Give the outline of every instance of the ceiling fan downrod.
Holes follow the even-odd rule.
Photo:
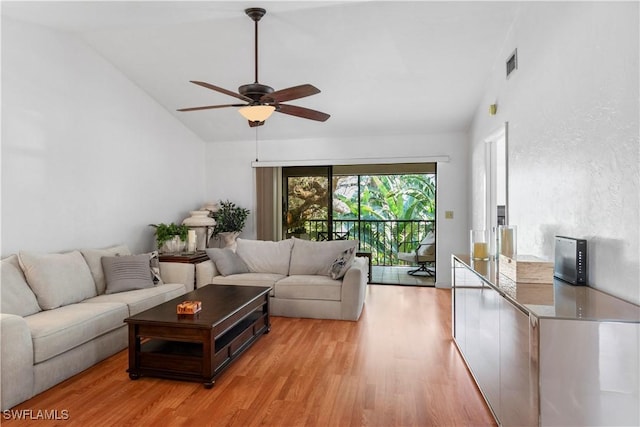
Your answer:
[[[262,8],[249,8],[245,9],[245,13],[254,21],[254,57],[255,83],[258,83],[258,23],[262,17],[266,14],[266,10]]]

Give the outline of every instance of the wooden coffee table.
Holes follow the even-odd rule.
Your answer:
[[[256,341],[261,335],[270,332],[269,305],[269,287],[221,285],[208,285],[126,319],[129,329],[129,377],[134,380],[142,376],[150,376],[181,380],[202,382],[206,388],[211,388],[222,371]],[[186,300],[197,300],[202,302],[202,310],[194,315],[180,315],[176,313],[177,305]]]

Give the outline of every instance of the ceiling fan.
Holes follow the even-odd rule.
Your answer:
[[[281,113],[312,120],[325,122],[331,115],[318,111],[293,105],[281,103],[321,93],[319,89],[310,84],[305,84],[275,91],[272,87],[262,84],[258,82],[258,21],[266,14],[266,10],[262,8],[249,8],[244,11],[254,22],[255,30],[255,47],[254,51],[255,67],[255,82],[238,87],[238,93],[201,81],[191,81],[191,83],[234,97],[246,102],[246,104],[230,104],[185,108],[176,110],[181,112],[231,107],[244,107],[237,110],[248,120],[250,128],[263,125],[265,120],[275,111]]]

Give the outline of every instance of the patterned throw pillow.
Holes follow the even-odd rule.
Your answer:
[[[355,258],[355,252],[356,248],[352,247],[343,251],[340,255],[332,264],[329,270],[329,273],[332,279],[336,280],[342,278],[346,273],[351,266]]]
[[[158,251],[153,251],[148,254],[150,261],[150,266],[151,270],[152,278],[154,285],[162,285],[163,283],[162,279],[160,275],[159,259],[159,255]]]

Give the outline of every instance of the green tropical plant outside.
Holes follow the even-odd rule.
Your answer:
[[[416,228],[412,221],[418,220],[433,221],[435,217],[435,174],[413,174],[409,175],[383,175],[361,176],[359,180],[360,192],[360,204],[358,204],[357,195],[348,198],[339,193],[333,196],[349,208],[349,213],[345,214],[334,212],[334,221],[359,219],[364,222],[354,223],[349,231],[353,235],[359,235],[362,249],[371,250],[373,258],[377,261],[390,257],[393,265],[397,263],[397,253],[411,251],[430,229]],[[391,223],[367,222],[367,221],[395,221]],[[353,229],[356,224],[360,224],[360,230]]]
[[[334,231],[349,232],[351,238],[360,238],[360,249],[370,250],[375,264],[385,264],[385,259],[390,259],[392,264],[397,264],[397,252],[411,252],[416,245],[433,226],[431,221],[435,220],[435,203],[436,183],[434,174],[412,174],[408,175],[383,175],[333,176],[333,217]],[[326,177],[298,177],[289,179],[288,210],[285,220],[288,229],[302,230],[306,228],[307,233],[313,236],[311,221],[327,219],[327,203],[328,193]],[[416,220],[429,221],[427,227],[416,227]]]

